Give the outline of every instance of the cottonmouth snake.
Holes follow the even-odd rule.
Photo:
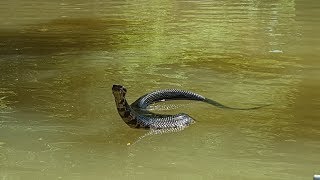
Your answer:
[[[220,108],[229,109],[241,110],[258,109],[264,106],[255,107],[251,108],[234,108],[226,106],[215,101],[204,97],[198,94],[188,91],[183,90],[173,89],[158,90],[144,95],[138,99],[130,105],[128,103],[125,96],[126,96],[127,90],[124,86],[120,85],[113,85],[112,90],[114,96],[117,109],[119,114],[125,123],[129,126],[133,128],[142,128],[155,130],[164,129],[183,129],[196,121],[187,114],[183,113],[172,115],[165,115],[153,113],[146,110],[149,105],[156,102],[170,100],[192,100],[205,102]]]

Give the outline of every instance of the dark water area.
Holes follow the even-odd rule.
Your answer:
[[[53,2],[39,1],[14,1],[0,3],[0,179],[184,179],[273,179],[277,180],[312,179],[314,174],[320,174],[320,60],[320,40],[317,35],[320,30],[320,2],[308,0],[253,1],[249,0],[237,1],[94,1],[90,2],[69,0]],[[154,111],[172,114],[182,112],[190,114],[197,122],[180,132],[142,137],[148,131],[128,128],[117,113],[111,91],[112,84],[124,84],[128,90],[128,101],[132,102],[145,93],[159,89],[175,88],[189,90],[232,107],[250,107],[268,104],[273,104],[264,108],[248,111],[236,111],[221,109],[197,102],[168,102],[152,105]]]

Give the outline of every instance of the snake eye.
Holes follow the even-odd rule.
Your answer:
[[[122,89],[126,94],[127,90],[125,87],[122,87]]]

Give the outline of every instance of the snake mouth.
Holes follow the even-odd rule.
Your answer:
[[[112,92],[117,102],[118,101],[119,101],[125,97],[127,91],[125,87],[121,85],[113,85],[112,90]]]
[[[113,85],[112,90],[112,91],[116,92],[114,91],[118,91],[126,93],[127,91],[125,87],[121,85]]]

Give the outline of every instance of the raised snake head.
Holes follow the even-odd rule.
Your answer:
[[[125,100],[125,96],[127,92],[126,88],[124,86],[120,85],[113,85],[112,90],[113,94],[115,98],[115,101],[118,103],[120,103]]]
[[[121,85],[113,85],[112,90],[113,94],[115,98],[116,106],[119,114],[125,123],[129,125],[130,127],[134,127],[136,126],[136,122],[132,123],[128,123],[134,119],[134,118],[131,113],[132,111],[130,106],[127,102],[125,98],[127,91],[125,87]]]

